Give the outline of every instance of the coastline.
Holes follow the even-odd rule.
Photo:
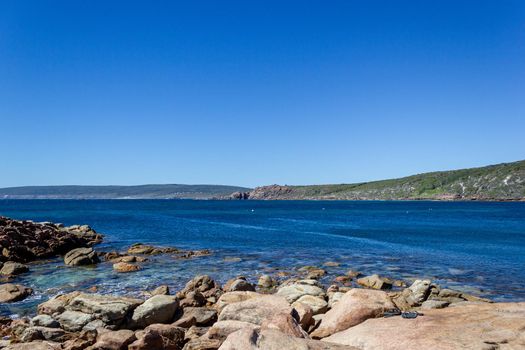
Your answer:
[[[480,344],[499,343],[522,344],[517,329],[525,325],[525,318],[514,320],[525,314],[525,303],[498,303],[466,293],[441,287],[427,278],[410,281],[395,280],[374,274],[365,276],[353,270],[336,277],[328,286],[319,282],[328,268],[338,266],[338,262],[328,261],[321,266],[305,266],[296,268],[297,275],[282,271],[257,276],[257,283],[250,283],[251,276],[234,276],[222,285],[206,275],[197,275],[180,290],[171,293],[168,286],[160,285],[152,291],[140,290],[143,297],[100,294],[96,285],[84,290],[59,294],[47,301],[41,302],[30,318],[24,317],[12,320],[3,317],[1,331],[4,338],[0,345],[10,349],[103,349],[244,349],[251,339],[259,339],[251,345],[257,349],[267,349],[272,344],[300,344],[300,349],[362,349],[363,344],[374,344],[389,341],[392,349],[405,348],[412,338],[405,338],[399,328],[409,333],[415,319],[422,327],[415,330],[421,342],[420,346],[439,349],[443,346],[425,332],[437,322],[441,328],[434,332],[440,337],[446,334],[452,344],[458,345],[468,338],[473,348]],[[209,250],[188,251],[173,247],[162,247],[137,243],[122,251],[105,252],[88,247],[96,236],[93,246],[101,242],[101,236],[88,226],[76,226],[65,227],[59,224],[15,221],[3,218],[8,227],[17,227],[40,232],[45,229],[56,229],[52,234],[62,237],[65,232],[74,232],[88,237],[63,256],[63,264],[79,271],[107,261],[115,272],[132,276],[158,256],[169,255],[185,261],[202,258],[214,253]],[[2,272],[12,271],[12,281],[1,285],[2,295],[10,294],[15,296],[14,301],[31,295],[32,289],[16,284],[17,276],[31,273],[31,265],[3,262]],[[472,328],[473,324],[482,327],[478,316],[494,319],[493,332],[481,338]],[[369,333],[370,321],[374,321],[374,328],[383,329],[383,333]],[[36,252],[49,245],[47,240],[34,247]],[[13,230],[3,228],[4,235],[17,237]],[[507,335],[504,341],[494,335],[502,331]],[[34,260],[17,255],[18,259],[25,261]],[[465,323],[464,327],[458,324],[458,319]]]

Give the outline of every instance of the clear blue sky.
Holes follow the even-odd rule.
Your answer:
[[[352,182],[395,177],[427,171],[468,167],[525,159],[525,1],[116,1],[43,1],[5,0],[0,2],[0,186],[79,184],[208,183],[242,185],[332,183]]]

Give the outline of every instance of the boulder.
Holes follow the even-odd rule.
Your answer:
[[[129,345],[135,341],[136,339],[134,332],[130,330],[123,329],[123,330],[114,331],[106,330],[99,332],[96,343],[86,349],[87,350],[127,350]]]
[[[222,343],[222,341],[218,339],[198,338],[197,339],[193,339],[189,341],[184,345],[183,350],[215,350],[219,349],[219,348]]]
[[[142,328],[155,323],[168,323],[172,321],[179,306],[179,302],[174,296],[164,295],[157,295],[150,298],[136,308],[133,313],[131,323],[133,327]]]
[[[38,315],[32,318],[31,321],[31,325],[34,326],[39,326],[44,327],[55,328],[60,327],[60,326],[59,322],[52,318],[51,316],[43,314],[44,315]]]
[[[22,334],[20,338],[22,342],[30,342],[34,340],[43,340],[58,341],[62,341],[65,335],[65,331],[59,328],[53,328],[37,326],[33,326],[25,329]]]
[[[393,297],[393,301],[399,309],[404,310],[419,306],[427,299],[430,293],[431,285],[431,280],[415,280],[412,285],[404,290]]]
[[[206,275],[199,275],[194,278],[187,283],[184,289],[176,295],[181,299],[185,297],[187,293],[194,291],[198,291],[206,298],[213,296],[220,296],[221,292],[220,285],[213,280],[210,276]]]
[[[82,330],[84,326],[94,319],[93,315],[77,311],[67,310],[57,316],[57,320],[60,324],[63,329],[72,332],[77,332]]]
[[[263,275],[259,277],[257,285],[261,288],[265,288],[266,289],[272,288],[275,284],[275,282],[271,276],[267,275]]]
[[[384,289],[388,289],[392,288],[392,283],[388,280],[384,278],[382,278],[376,274],[374,274],[374,275],[362,277],[362,278],[357,279],[357,283],[367,288],[382,290]]]
[[[201,292],[197,291],[191,291],[186,293],[184,298],[180,301],[180,306],[183,307],[198,307],[206,305],[207,301],[203,294]]]
[[[64,264],[72,266],[91,265],[99,263],[100,261],[99,257],[93,249],[88,247],[89,248],[77,248],[70,251],[64,256]]]
[[[357,350],[357,348],[325,342],[317,340],[293,337],[277,330],[272,329],[254,330],[246,328],[230,334],[219,349],[222,350],[253,350],[257,349],[266,350],[280,349],[293,350]]]
[[[92,345],[96,342],[97,335],[97,331],[91,330],[89,331],[83,331],[72,339],[68,340],[63,344],[62,348],[65,350],[82,350],[87,348]]]
[[[297,301],[292,304],[292,306],[297,313],[299,323],[303,329],[308,330],[311,325],[312,325],[313,321],[313,317],[314,315],[311,307],[307,304],[302,303],[298,301]]]
[[[141,270],[141,268],[139,265],[133,264],[126,262],[119,262],[114,264],[113,265],[113,270],[114,270],[121,273],[132,272]]]
[[[221,295],[215,306],[219,313],[224,309],[227,305],[255,298],[263,296],[263,294],[255,293],[257,292],[245,291],[239,292],[238,290],[234,292],[228,292]]]
[[[166,285],[161,285],[150,292],[149,294],[153,296],[156,295],[170,295],[170,291],[168,286]]]
[[[142,304],[142,300],[124,297],[117,297],[106,295],[79,293],[77,296],[73,297],[65,307],[67,310],[80,311],[92,315],[97,319],[102,320],[105,324],[118,326],[122,324],[125,319],[138,305]]]
[[[186,307],[183,311],[183,318],[191,319],[192,318],[196,320],[194,325],[199,326],[207,326],[213,324],[217,319],[217,311],[213,309],[204,307]]]
[[[53,297],[47,301],[38,305],[37,311],[39,314],[43,314],[52,315],[61,313],[65,311],[65,308],[73,298],[81,294],[80,292],[76,291],[71,293],[61,294]]]
[[[237,291],[255,291],[255,287],[247,281],[245,277],[238,277],[227,282],[224,286],[224,291],[228,292]]]
[[[359,324],[370,318],[382,316],[384,312],[395,308],[394,304],[390,300],[386,292],[373,290],[359,289],[352,289],[344,295],[340,301],[329,311],[325,315],[320,325],[311,335],[314,338],[323,338],[335,333],[341,331]]]
[[[131,350],[179,350],[183,348],[185,339],[185,334],[183,329],[172,325],[160,324],[153,324],[144,329],[144,332],[137,336],[137,340],[129,345],[128,349]]]
[[[423,316],[409,320],[397,317],[370,319],[358,325],[324,339],[328,342],[357,346],[363,350],[384,348],[387,343],[390,350],[422,349],[449,350],[454,349],[518,349],[525,348],[525,337],[523,331],[525,327],[525,303],[481,303],[436,310],[426,310]]]
[[[213,324],[213,326],[206,332],[206,337],[212,339],[218,339],[223,340],[227,338],[230,334],[235,332],[241,329],[248,328],[254,330],[260,329],[260,326],[252,323],[240,321],[232,320],[225,321],[219,321]]]
[[[328,306],[329,308],[333,308],[334,305],[339,302],[344,295],[346,293],[338,291],[336,292],[328,293]]]
[[[274,316],[263,321],[261,325],[261,329],[274,329],[294,337],[305,338],[309,338],[308,334],[304,331],[295,318],[289,313],[282,313],[274,315]]]
[[[449,302],[448,301],[440,300],[427,300],[421,304],[421,308],[422,310],[435,309],[439,309],[447,307],[449,304]]]
[[[33,290],[30,288],[17,284],[8,283],[0,285],[0,303],[9,303],[23,300],[27,297],[32,294]]]
[[[0,274],[5,275],[11,276],[14,275],[18,275],[29,271],[29,267],[26,265],[16,262],[10,261],[6,261],[8,262],[5,262],[0,270]]]
[[[279,314],[288,314],[295,315],[294,311],[285,299],[279,296],[273,295],[265,295],[257,298],[231,304],[228,305],[221,310],[218,321],[234,320],[252,323],[260,326],[265,319],[270,319]]]
[[[318,282],[313,280],[300,280],[293,284],[279,288],[276,294],[285,298],[290,304],[294,302],[303,296],[307,295],[316,296],[324,298],[326,296],[326,292]]]
[[[311,309],[313,314],[312,315],[322,314],[326,312],[328,309],[328,304],[323,298],[314,296],[312,295],[303,295],[293,303],[292,302],[292,307],[296,307],[297,304],[304,304],[308,305]]]

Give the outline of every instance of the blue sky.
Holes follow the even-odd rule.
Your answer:
[[[7,0],[0,2],[0,187],[24,185],[80,184],[209,183],[243,185],[333,183],[354,182],[402,176],[427,171],[468,167],[525,159],[525,2],[521,1],[72,1],[41,1]]]

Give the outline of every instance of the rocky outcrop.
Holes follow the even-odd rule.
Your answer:
[[[393,350],[420,349],[450,350],[457,349],[518,349],[525,348],[525,336],[523,332],[525,328],[525,303],[484,303],[482,304],[470,304],[438,310],[426,310],[424,315],[411,320],[395,317],[370,319],[346,330],[332,335],[322,340],[330,342],[358,347],[363,350],[387,348]]]
[[[96,252],[92,248],[86,247],[88,248],[77,248],[70,251],[64,256],[64,263],[67,265],[73,266],[92,265],[96,264],[100,262],[100,260]]]
[[[0,285],[0,303],[9,303],[19,301],[24,299],[32,294],[33,290],[30,288],[22,286],[23,285],[15,284],[8,283]]]
[[[102,241],[102,236],[86,225],[65,227],[60,224],[55,224],[47,222],[43,223],[37,223],[30,221],[20,221],[11,219],[4,217],[0,217],[0,261],[27,262],[39,259],[52,257],[58,255],[62,255],[75,248],[91,246]]]

